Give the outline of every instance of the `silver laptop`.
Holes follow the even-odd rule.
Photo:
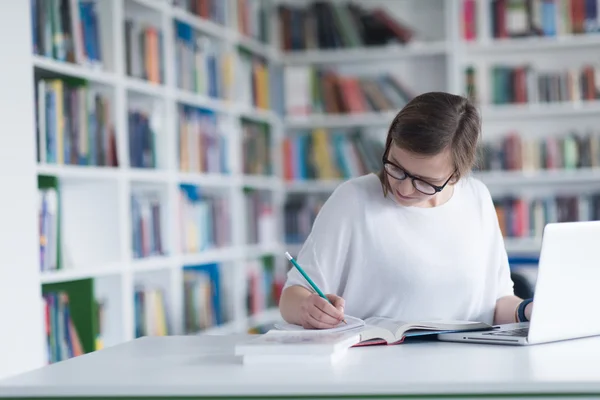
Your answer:
[[[438,339],[443,341],[503,344],[516,345],[527,345],[600,335],[600,316],[597,310],[600,301],[600,221],[588,221],[584,222],[552,223],[546,225],[544,230],[530,322],[517,324],[497,325],[491,331],[457,332],[438,335]]]

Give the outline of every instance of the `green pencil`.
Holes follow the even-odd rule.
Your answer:
[[[303,276],[311,286],[317,293],[318,295],[333,305],[331,302],[325,295],[312,280],[305,272],[296,261],[289,253],[290,252],[286,252],[285,254],[288,259],[296,268]],[[341,321],[347,324],[347,323],[345,319]]]

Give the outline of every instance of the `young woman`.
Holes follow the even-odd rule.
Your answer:
[[[340,323],[345,314],[364,319],[373,316],[383,316],[405,321],[434,320],[470,320],[498,324],[528,320],[531,312],[531,299],[524,301],[514,295],[507,255],[490,193],[484,184],[469,175],[475,160],[481,125],[477,110],[466,98],[442,92],[431,92],[417,96],[397,114],[388,131],[382,171],[352,179],[341,184],[326,201],[314,222],[312,229],[297,258],[299,264],[327,296],[332,304],[316,295],[295,268],[290,269],[280,303],[281,314],[287,322],[318,329],[333,327]]]

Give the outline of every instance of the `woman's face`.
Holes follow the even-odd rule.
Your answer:
[[[421,180],[415,182],[418,186],[426,192],[435,192],[428,183],[437,186],[443,186],[454,173],[454,166],[449,148],[434,156],[424,156],[411,153],[393,144],[392,143],[386,159],[395,165],[387,168],[393,168],[395,176],[403,176],[402,171]],[[453,190],[451,185],[446,186],[442,191],[431,195],[423,193],[416,189],[410,176],[402,180],[396,179],[388,173],[387,175],[391,190],[397,202],[404,206],[431,207],[445,203],[452,196]]]

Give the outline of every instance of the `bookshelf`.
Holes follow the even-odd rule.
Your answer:
[[[505,28],[499,38],[492,35],[491,7],[502,7],[502,0],[391,0],[355,1],[363,8],[347,11],[344,1],[335,1],[333,9],[315,10],[309,1],[260,1],[68,0],[69,6],[84,4],[77,14],[87,28],[71,53],[62,53],[59,36],[50,38],[27,22],[28,33],[17,41],[30,51],[19,59],[28,70],[28,79],[5,66],[10,76],[19,76],[23,87],[35,88],[33,101],[22,100],[21,115],[34,122],[49,103],[39,103],[40,89],[51,102],[59,89],[93,102],[94,108],[84,108],[93,121],[103,123],[100,136],[62,137],[75,150],[61,155],[73,157],[74,163],[51,163],[59,154],[52,129],[44,129],[45,148],[34,142],[21,143],[22,157],[31,162],[21,170],[52,178],[58,187],[64,269],[40,271],[37,263],[31,290],[40,291],[71,282],[90,282],[87,300],[100,315],[94,326],[103,346],[110,346],[143,334],[224,333],[254,330],[279,318],[273,301],[288,263],[281,256],[286,249],[296,254],[318,205],[346,178],[372,170],[394,112],[413,94],[435,89],[474,96],[483,114],[485,143],[496,144],[511,133],[538,140],[591,131],[598,121],[599,99],[590,91],[586,99],[556,96],[550,101],[508,101],[494,91],[492,68],[531,65],[533,71],[557,74],[573,68],[576,74],[595,62],[591,50],[600,45],[600,37],[561,20],[556,36],[514,37]],[[489,186],[495,199],[552,199],[570,194],[588,199],[600,190],[598,164],[580,166],[573,168],[493,168],[473,172]],[[341,146],[344,155],[355,154],[355,161],[342,167],[321,154],[321,169],[307,171],[296,154],[298,147],[320,146],[321,151],[329,146]],[[505,242],[510,254],[536,255],[540,244],[539,237],[508,235]],[[188,299],[217,290],[209,284],[218,275],[220,300],[207,301],[210,310],[191,309]],[[1,6],[0,18],[31,16],[37,1],[30,4]],[[65,17],[49,5],[47,11],[33,13],[37,22],[47,12],[59,22]],[[575,17],[594,20],[580,8],[579,0],[573,0]],[[511,8],[510,16],[522,22],[526,8]],[[310,82],[318,78],[325,89],[313,94]],[[585,215],[593,201],[582,200],[578,215]],[[143,311],[155,303],[160,311],[149,318]],[[348,29],[348,18],[359,20],[357,32]],[[42,350],[31,348],[32,357],[43,363]],[[32,259],[15,255],[17,264],[31,265]],[[20,213],[30,219],[31,205],[24,205]],[[68,102],[76,116],[79,102]],[[39,245],[30,243],[30,253],[38,253]],[[311,23],[318,36],[306,34]],[[402,44],[386,43],[394,35]],[[57,120],[43,118],[44,124],[57,124]],[[189,317],[201,312],[202,319]],[[372,11],[383,6],[387,12]]]
[[[37,329],[45,351],[31,347],[38,365],[121,343],[142,335],[186,334],[243,331],[277,320],[275,291],[285,267],[279,222],[284,193],[279,176],[281,157],[277,150],[282,136],[282,116],[278,109],[280,57],[259,31],[258,9],[236,0],[204,2],[198,10],[192,2],[157,0],[53,0],[33,2],[19,11],[28,13],[28,34],[20,44],[29,50],[20,66],[28,66],[28,85],[34,86],[34,99],[22,110],[35,124],[33,140],[26,148],[38,178],[37,211],[40,223],[35,229],[42,241],[33,248],[38,257],[34,289],[39,295],[40,324],[51,330]],[[82,318],[81,308],[89,308],[89,318]]]

